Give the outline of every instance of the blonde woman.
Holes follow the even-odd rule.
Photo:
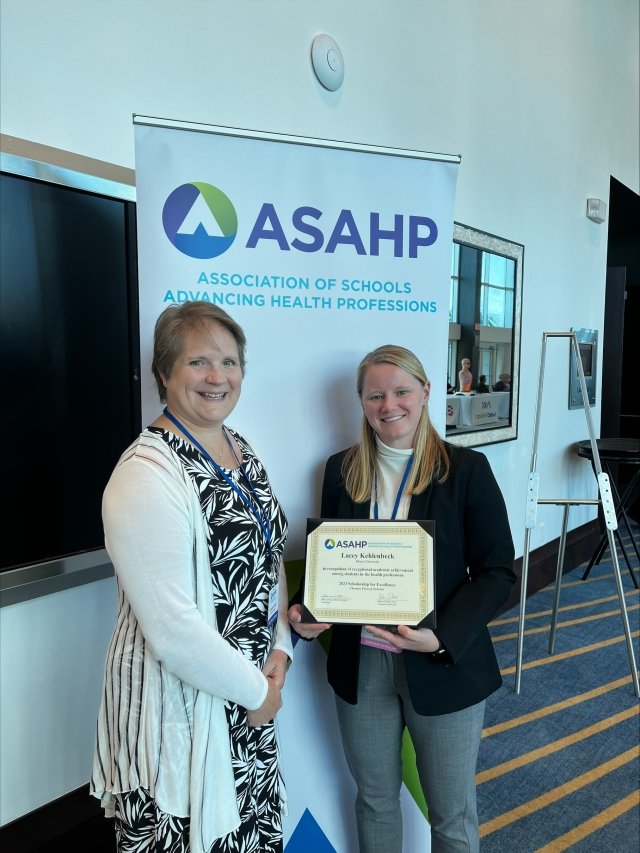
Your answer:
[[[336,695],[336,706],[345,755],[357,786],[356,817],[361,853],[402,853],[402,824],[399,798],[402,779],[401,744],[404,727],[408,728],[415,748],[419,775],[428,806],[432,853],[477,853],[480,844],[474,779],[486,698],[500,686],[501,678],[487,625],[507,599],[516,577],[513,571],[514,550],[504,500],[484,454],[452,446],[442,440],[428,420],[430,383],[416,354],[400,346],[385,345],[366,355],[357,370],[357,389],[363,414],[359,443],[329,458],[325,469],[321,513],[324,518],[434,519],[435,523],[436,607],[437,629],[398,626],[396,634],[375,626],[333,625],[328,661],[328,677]],[[313,639],[330,625],[302,623],[298,597],[288,612],[292,628],[304,639]]]
[[[471,367],[471,362],[469,358],[463,358],[461,361],[461,368],[458,374],[459,386],[459,392],[470,392],[473,379],[473,376],[470,369]]]

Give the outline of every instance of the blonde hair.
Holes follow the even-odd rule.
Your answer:
[[[407,483],[407,494],[421,494],[434,479],[438,482],[444,482],[449,475],[450,462],[445,445],[430,421],[426,404],[422,408],[414,439],[414,460]],[[363,414],[359,442],[348,450],[343,461],[342,470],[346,490],[354,502],[361,503],[371,498],[374,476],[377,467],[376,434]],[[430,382],[418,357],[408,349],[394,345],[388,344],[379,347],[366,355],[359,364],[356,375],[358,395],[361,399],[365,375],[370,366],[377,364],[389,364],[399,367],[415,378],[423,386]]]

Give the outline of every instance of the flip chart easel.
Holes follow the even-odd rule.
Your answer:
[[[528,480],[519,618],[515,685],[515,693],[519,695],[521,686],[525,615],[531,532],[536,526],[538,504],[564,506],[563,523],[559,547],[549,645],[549,654],[553,653],[568,524],[568,514],[570,506],[583,505],[600,505],[604,515],[606,530],[614,571],[635,695],[640,699],[640,688],[630,628],[613,531],[617,529],[617,519],[608,475],[603,472],[591,415],[586,384],[577,338],[575,332],[543,332],[539,377],[537,389],[535,424],[530,469]],[[593,465],[598,484],[600,498],[538,498],[539,476],[537,469],[537,451],[541,413],[547,342],[548,338],[568,338],[575,357],[592,453]]]

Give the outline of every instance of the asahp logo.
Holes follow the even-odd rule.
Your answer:
[[[162,215],[163,227],[170,242],[182,253],[194,258],[205,259],[216,257],[222,254],[232,245],[238,231],[238,221],[235,209],[229,198],[219,188],[207,183],[194,181],[180,186],[171,192],[164,205]]]
[[[310,205],[299,206],[281,216],[272,202],[262,202],[257,213],[251,212],[247,220],[252,223],[244,247],[252,251],[260,245],[267,245],[286,252],[316,253],[333,254],[337,252],[376,256],[380,255],[382,246],[387,244],[394,257],[418,258],[419,251],[433,245],[438,239],[438,226],[432,218],[420,215],[385,214],[375,211],[357,216],[348,207],[329,213]],[[194,181],[178,186],[166,199],[162,214],[164,230],[172,245],[185,255],[201,259],[214,258],[226,252],[235,240],[238,229],[238,217],[232,202],[220,189],[208,183]]]
[[[325,548],[329,550],[336,548],[366,548],[369,543],[365,540],[335,540],[331,538],[327,538],[324,543]]]

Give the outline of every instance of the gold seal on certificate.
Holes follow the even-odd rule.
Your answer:
[[[306,563],[302,621],[353,624],[399,625],[435,627],[434,521],[408,521],[307,519]]]

